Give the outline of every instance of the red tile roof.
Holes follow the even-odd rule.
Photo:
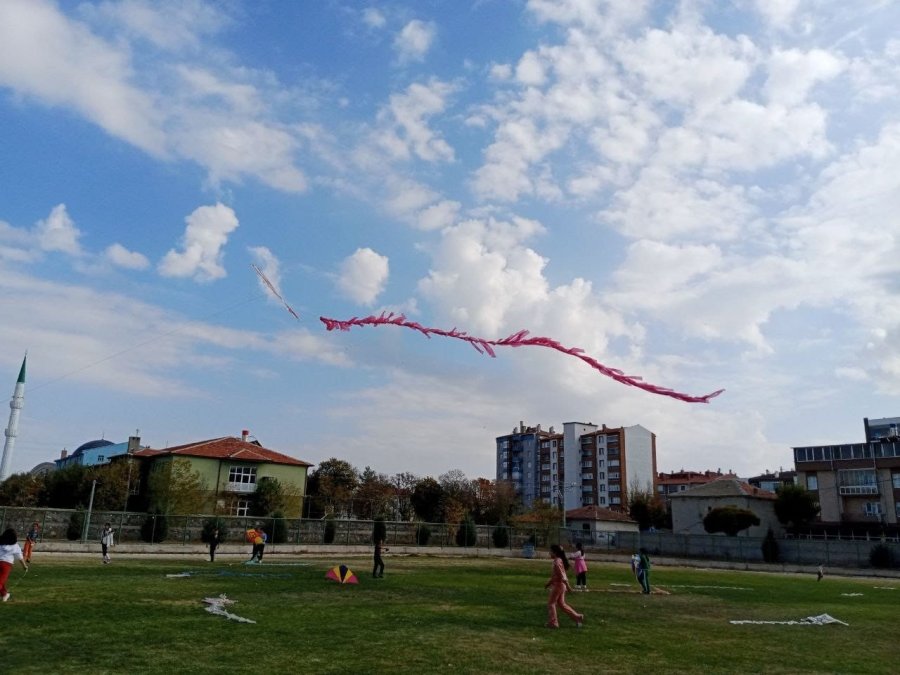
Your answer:
[[[567,520],[588,520],[597,521],[636,522],[624,513],[601,507],[595,505],[591,505],[565,511]]]
[[[774,500],[778,496],[774,493],[751,485],[738,479],[729,477],[723,477],[687,490],[682,492],[672,493],[668,496],[672,498],[681,498],[696,497],[700,498],[713,497],[731,497],[738,496]]]
[[[139,457],[154,457],[162,455],[168,455],[225,459],[244,462],[265,462],[284,465],[303,466],[312,466],[312,464],[269,449],[264,448],[255,443],[241,440],[235,437],[221,437],[177,446],[163,450],[147,449],[136,451],[133,455]]]

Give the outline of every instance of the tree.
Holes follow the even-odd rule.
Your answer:
[[[449,523],[459,523],[471,513],[476,507],[476,492],[474,484],[461,470],[455,469],[439,476],[439,482],[443,491],[442,503],[443,521]]]
[[[629,489],[628,509],[630,518],[638,522],[640,530],[646,530],[652,527],[659,528],[666,528],[667,516],[665,505],[658,495],[654,494],[651,489],[641,489],[635,482]]]
[[[179,458],[173,458],[168,461],[158,461],[151,471],[148,483],[149,487],[151,511],[161,515],[198,513],[202,510],[206,500],[207,488],[198,471],[191,471],[191,461]]]
[[[385,475],[376,473],[373,469],[367,466],[360,475],[355,500],[355,511],[361,518],[371,520],[384,515],[388,512],[391,499],[394,493],[394,487]]]
[[[31,507],[40,506],[41,496],[45,487],[43,476],[35,476],[28,473],[17,473],[9,476],[0,486],[0,504],[7,506],[20,507]]]
[[[465,547],[474,547],[477,542],[477,528],[474,522],[471,518],[466,517],[461,523],[459,528],[456,533],[456,542],[458,546]]]
[[[506,524],[516,510],[519,503],[513,483],[509,481],[492,481],[485,478],[477,478],[473,483],[475,491],[475,507],[473,515],[477,523],[484,524]]]
[[[819,507],[814,495],[798,485],[789,484],[781,486],[777,491],[777,495],[774,506],[775,512],[779,522],[788,527],[796,534],[799,530],[805,527],[817,517],[819,512]]]
[[[125,510],[129,487],[129,467],[127,461],[118,461],[107,464],[88,467],[84,477],[89,486],[95,479],[94,497],[93,508],[102,511]]]
[[[88,503],[90,495],[90,483],[86,478],[87,472],[86,468],[80,465],[73,465],[50,473],[46,476],[44,494],[41,500],[43,504],[51,508],[71,509]]]
[[[442,504],[443,490],[440,484],[433,477],[427,477],[418,481],[415,486],[412,493],[411,500],[412,505],[417,516],[423,521],[433,523],[440,521]]]
[[[358,472],[348,461],[331,458],[319,464],[312,474],[312,485],[316,491],[315,495],[320,501],[322,509],[327,513],[331,513],[348,509],[358,483]]]
[[[401,521],[410,521],[414,518],[415,512],[412,506],[411,497],[418,479],[414,474],[407,472],[402,472],[394,475],[390,480],[392,486],[394,490],[395,507],[397,512],[395,518]]]
[[[267,517],[278,511],[282,511],[284,507],[285,498],[283,486],[278,479],[271,477],[263,477],[257,481],[256,489],[251,507],[250,515],[257,517]]]
[[[752,511],[734,506],[724,506],[711,509],[704,518],[703,522],[704,528],[708,533],[724,532],[727,536],[735,536],[741,531],[753,526],[760,524],[760,520]]]

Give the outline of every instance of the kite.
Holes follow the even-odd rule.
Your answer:
[[[813,625],[822,626],[830,624],[838,624],[848,626],[848,624],[826,614],[812,616],[806,617],[799,620],[730,620],[729,623],[734,625],[747,624],[770,624],[793,625]]]
[[[266,286],[278,299],[291,315],[292,315],[299,321],[300,317],[275,288],[275,287],[262,271],[255,264],[251,264],[251,266]]]
[[[576,357],[604,375],[620,383],[635,387],[653,393],[692,403],[705,403],[722,393],[724,388],[702,396],[693,396],[660,386],[645,382],[638,376],[627,375],[620,370],[606,366],[584,353],[582,349],[575,347],[568,348],[550,337],[529,337],[529,331],[521,330],[503,339],[495,340],[472,336],[455,328],[448,330],[423,326],[419,323],[408,321],[404,315],[391,312],[376,316],[372,315],[364,318],[354,317],[347,320],[341,320],[325,317],[319,317],[328,331],[338,330],[348,331],[353,327],[391,325],[407,328],[421,333],[430,338],[432,334],[457,339],[470,343],[480,353],[496,357],[494,347],[514,347],[533,346],[549,348],[570,356]]]
[[[327,331],[339,330],[348,331],[353,327],[392,325],[410,329],[421,333],[430,339],[434,335],[461,340],[469,343],[481,354],[487,353],[492,358],[496,357],[495,347],[544,347],[579,359],[602,374],[622,384],[635,387],[654,394],[666,396],[689,403],[707,403],[713,398],[721,394],[724,389],[698,396],[687,394],[643,381],[640,376],[628,375],[621,370],[604,365],[577,347],[567,347],[551,337],[531,336],[528,330],[521,330],[502,339],[489,339],[470,335],[455,328],[449,330],[424,326],[416,322],[408,321],[404,315],[391,312],[383,312],[378,316],[372,315],[362,318],[358,317],[342,320],[319,316]],[[257,265],[250,265],[265,285],[287,310],[294,317],[299,321],[300,317],[285,300]]]
[[[355,574],[345,565],[341,564],[331,569],[326,573],[325,578],[338,582],[340,584],[358,584],[358,580]]]
[[[217,597],[208,597],[201,600],[206,606],[206,611],[215,615],[222,616],[230,620],[236,621],[240,623],[251,623],[255,625],[256,621],[239,616],[228,611],[226,607],[234,604],[236,601],[228,599],[224,593]]]
[[[262,531],[257,529],[247,529],[245,535],[247,543],[256,544],[263,543]]]

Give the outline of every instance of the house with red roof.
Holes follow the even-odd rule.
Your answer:
[[[250,515],[257,488],[266,480],[277,479],[286,497],[284,516],[292,519],[301,515],[310,463],[264,447],[245,430],[240,437],[228,436],[189,443],[165,449],[145,448],[132,452],[129,456],[141,461],[140,494],[147,494],[149,477],[152,472],[170,469],[177,464],[181,469],[198,476],[205,489],[204,512],[237,516]]]

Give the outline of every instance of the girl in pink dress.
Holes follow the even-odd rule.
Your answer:
[[[563,549],[555,544],[550,546],[550,556],[553,562],[551,577],[545,585],[550,591],[548,599],[548,618],[547,627],[555,629],[559,627],[557,612],[557,606],[575,622],[577,627],[581,627],[584,620],[584,615],[578,613],[565,602],[566,592],[572,589],[568,579],[566,571],[570,564]]]
[[[576,548],[572,555],[572,560],[576,576],[576,590],[586,592],[587,590],[586,583],[586,579],[588,568],[582,544],[580,542],[576,544]]]

